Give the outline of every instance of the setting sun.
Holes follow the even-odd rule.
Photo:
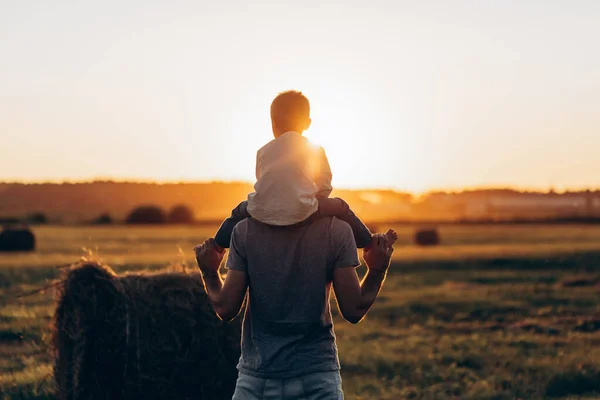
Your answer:
[[[347,188],[389,186],[385,183],[397,180],[410,166],[415,160],[410,158],[407,149],[415,147],[406,131],[382,111],[382,104],[379,104],[370,97],[351,87],[344,88],[340,83],[340,87],[320,91],[311,97],[312,124],[306,135],[310,140],[323,146],[327,153],[333,173],[335,185]],[[403,181],[406,188],[418,189],[418,182]],[[310,91],[305,93],[310,96]]]

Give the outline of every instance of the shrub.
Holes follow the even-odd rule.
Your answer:
[[[101,214],[101,215],[91,221],[93,223],[91,224],[100,225],[105,225],[112,224],[113,221],[112,220],[111,216],[108,214]]]
[[[164,211],[159,207],[149,205],[151,206],[143,206],[135,208],[128,216],[126,220],[128,224],[162,224],[166,223],[166,217]]]
[[[32,214],[28,219],[31,224],[46,224],[48,223],[48,219],[46,215],[44,213],[40,212],[35,212],[37,213]]]
[[[175,224],[189,224],[194,222],[194,214],[191,208],[187,206],[183,205],[179,205],[172,208],[169,213],[168,218],[168,222]]]

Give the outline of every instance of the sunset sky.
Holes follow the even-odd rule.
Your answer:
[[[269,104],[278,91],[294,88],[303,91],[311,101],[313,124],[307,135],[324,146],[331,161],[335,186],[347,188],[382,187],[416,191],[481,186],[507,186],[538,189],[600,187],[600,1],[576,1],[350,1],[334,3],[310,0],[264,4],[242,1],[65,1],[0,1],[0,180],[85,180],[99,178],[157,180],[254,180],[255,150],[271,139]]]

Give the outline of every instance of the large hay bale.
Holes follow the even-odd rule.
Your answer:
[[[14,228],[6,227],[0,234],[0,251],[10,252],[25,251],[31,251],[35,250],[35,236],[28,228]]]
[[[420,229],[415,232],[414,239],[414,244],[421,246],[429,246],[438,245],[440,242],[440,237],[438,231],[434,227],[429,229]]]
[[[237,376],[236,366],[240,353],[240,320],[227,324],[217,318],[208,301],[199,274],[167,273],[151,275],[136,274],[117,276],[107,267],[92,262],[83,264],[71,270],[61,284],[55,317],[54,344],[56,355],[54,374],[58,389],[57,398],[66,400],[91,399],[231,399]]]

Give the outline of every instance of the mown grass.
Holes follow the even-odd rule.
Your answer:
[[[526,399],[600,397],[600,253],[588,251],[529,257],[502,255],[467,259],[458,256],[435,261],[429,257],[396,259],[380,297],[365,320],[355,326],[345,322],[336,313],[335,320],[346,399]],[[58,270],[51,265],[22,265],[18,267],[0,266],[0,399],[51,399],[53,390],[51,375],[52,355],[47,344],[53,307],[51,290],[16,299],[17,294],[31,292],[57,276]],[[171,260],[165,255],[164,262],[117,265],[116,270],[161,269]]]
[[[536,399],[600,394],[600,308],[598,287],[562,287],[559,283],[574,271],[547,270],[539,280],[538,268],[524,269],[516,259],[512,269],[478,271],[473,269],[440,270],[428,269],[397,272],[389,280],[380,300],[361,325],[352,326],[342,323],[337,325],[340,351],[348,397],[356,399],[446,398],[487,399]]]

